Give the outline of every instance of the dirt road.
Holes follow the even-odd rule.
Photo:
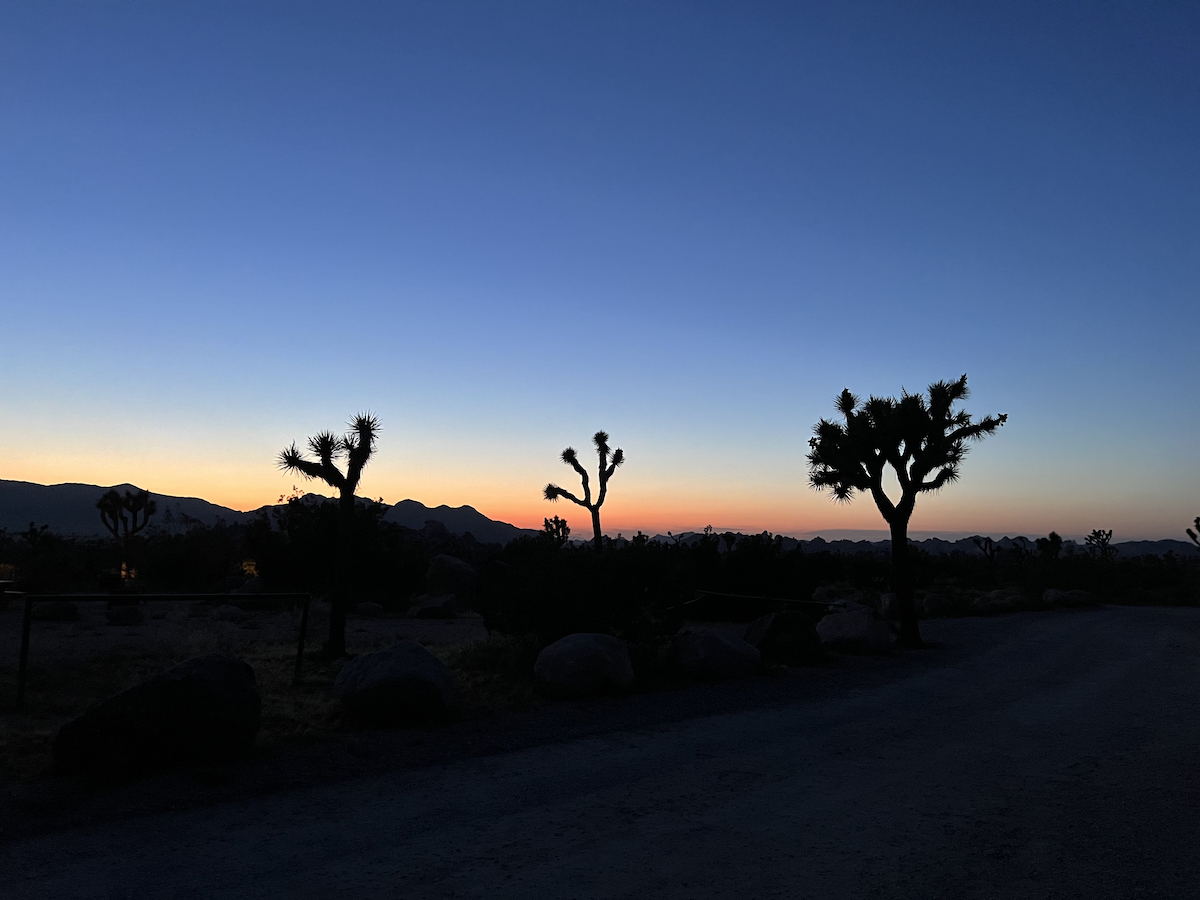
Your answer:
[[[309,790],[28,839],[0,848],[5,897],[611,897],[1194,898],[1200,895],[1200,609],[1106,608],[925,623],[925,635],[941,646],[897,660],[849,686],[830,686],[768,706],[627,730]]]

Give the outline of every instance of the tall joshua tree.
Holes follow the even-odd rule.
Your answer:
[[[373,454],[380,429],[379,419],[368,412],[354,416],[349,425],[350,430],[343,436],[324,431],[308,439],[308,449],[316,460],[307,459],[294,443],[279,453],[278,462],[280,469],[311,479],[320,479],[339,492],[338,561],[337,583],[331,605],[330,627],[326,650],[331,657],[345,656],[345,627],[348,599],[348,586],[355,494],[363,470]],[[339,459],[345,459],[345,472],[336,465]]]
[[[897,596],[900,625],[900,643],[905,646],[922,645],[913,598],[913,583],[908,550],[907,528],[918,496],[941,488],[957,479],[970,442],[990,435],[1007,421],[1005,413],[973,421],[968,411],[954,409],[954,403],[969,397],[966,374],[954,382],[940,381],[929,386],[927,395],[903,393],[900,399],[871,397],[864,403],[847,389],[834,402],[844,422],[821,419],[814,429],[807,457],[811,484],[817,490],[830,489],[835,500],[849,502],[857,491],[870,493],[889,527],[891,536],[892,587]],[[889,498],[883,483],[885,467],[891,466],[901,493],[898,499]]]
[[[121,546],[122,554],[122,578],[129,570],[128,562],[130,540],[147,526],[149,518],[156,513],[156,503],[146,489],[136,492],[126,490],[123,494],[114,488],[103,494],[96,504],[103,524]]]
[[[590,511],[593,525],[595,547],[598,551],[603,548],[600,518],[600,509],[606,497],[608,483],[615,471],[624,461],[623,450],[619,448],[610,452],[608,433],[599,430],[593,437],[599,459],[599,492],[593,504],[589,475],[579,462],[574,448],[568,447],[561,454],[562,461],[574,468],[581,478],[583,493],[583,499],[552,483],[547,484],[544,490],[544,498],[549,501],[557,501],[561,496]]]

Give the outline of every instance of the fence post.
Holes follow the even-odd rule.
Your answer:
[[[310,594],[306,594],[303,601],[302,614],[293,681],[293,685],[298,684],[300,679],[305,643],[311,596]]]
[[[21,646],[20,651],[17,687],[16,708],[21,709],[23,705],[23,700],[26,676],[31,624],[31,616],[33,600],[28,594],[25,599],[23,618]]]

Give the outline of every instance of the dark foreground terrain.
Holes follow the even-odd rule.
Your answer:
[[[930,621],[922,627],[937,647],[854,669],[844,678],[763,678],[730,690],[695,689],[601,702],[594,709],[612,725],[588,735],[200,808],[128,818],[8,842],[0,848],[5,897],[614,897],[1195,898],[1200,891],[1200,609],[1114,608]],[[759,684],[769,699],[739,710],[730,700],[751,696]],[[620,704],[639,710],[622,720]]]

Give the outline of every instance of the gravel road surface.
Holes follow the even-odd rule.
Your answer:
[[[0,895],[12,898],[599,897],[1178,898],[1200,898],[1200,609],[1108,608],[926,622],[922,629],[937,647],[905,656],[840,689],[835,685],[758,708],[703,716],[206,808],[161,814],[20,840],[0,847]]]

